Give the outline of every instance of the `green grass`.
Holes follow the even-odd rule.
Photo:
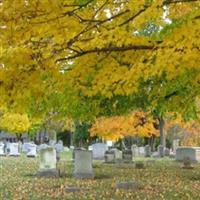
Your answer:
[[[99,162],[95,162],[94,165],[95,179],[91,180],[77,180],[72,177],[73,169],[73,164],[70,162],[71,154],[64,152],[61,157],[62,162],[58,166],[67,173],[59,178],[39,178],[33,175],[38,171],[38,159],[28,158],[24,155],[18,158],[12,157],[0,157],[0,199],[5,200],[15,199],[36,200],[62,199],[73,200],[122,200],[128,199],[132,200],[136,199],[145,200],[158,200],[162,199],[173,200],[200,200],[200,164],[196,164],[193,170],[182,169],[181,164],[169,159],[156,159],[156,161],[144,169],[135,169],[134,165],[126,164],[122,165],[106,164]],[[115,187],[116,183],[124,181],[138,181],[142,187],[139,189],[134,191],[130,190],[117,190]],[[70,193],[65,191],[65,186],[73,186],[83,188],[82,192]],[[145,159],[140,159],[139,160],[147,161]]]

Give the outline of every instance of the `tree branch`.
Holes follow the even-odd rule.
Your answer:
[[[121,51],[138,50],[150,50],[155,49],[155,46],[141,45],[132,45],[128,46],[116,47],[117,46],[112,47],[98,48],[87,50],[77,53],[74,55],[63,58],[57,59],[56,62],[59,62],[72,59],[83,56],[83,55],[93,53],[109,52],[113,52],[113,51],[117,52]]]

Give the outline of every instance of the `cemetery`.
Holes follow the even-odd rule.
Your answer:
[[[2,0],[0,4],[0,200],[163,200],[200,200],[200,0],[58,0],[44,0],[40,1],[22,0]]]

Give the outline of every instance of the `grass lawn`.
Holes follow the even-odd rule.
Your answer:
[[[72,177],[73,165],[70,161],[70,155],[65,153],[62,157],[61,168],[66,168],[66,174],[60,178],[39,178],[34,176],[38,168],[38,159],[31,158],[27,158],[23,155],[19,157],[0,157],[0,199],[5,200],[15,199],[32,200],[64,199],[71,200],[113,200],[138,199],[143,200],[147,199],[154,200],[158,199],[177,200],[200,200],[200,164],[194,165],[194,169],[190,170],[182,169],[180,163],[166,159],[156,159],[155,163],[143,169],[135,169],[134,166],[126,165],[120,166],[112,164],[105,164],[98,162],[94,162],[94,170],[96,177],[92,180],[77,180]],[[141,187],[135,190],[122,190],[116,189],[116,183],[125,181],[137,181]],[[79,192],[74,192],[74,193],[65,191],[66,186],[73,186],[84,189]]]

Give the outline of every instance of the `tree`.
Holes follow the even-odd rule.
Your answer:
[[[31,124],[27,115],[26,114],[14,113],[7,113],[9,112],[5,113],[0,117],[0,129],[7,131],[11,133],[16,134],[17,138],[21,140],[21,137],[23,133],[28,132],[29,128],[30,128]]]
[[[89,110],[94,110],[93,115],[99,116],[104,114],[113,115],[122,112],[129,111],[136,106],[132,104],[133,100],[143,96],[146,100],[141,108],[152,111],[161,123],[166,112],[171,111],[179,112],[188,117],[195,117],[196,105],[193,103],[200,92],[199,43],[200,28],[199,0],[160,0],[154,1],[148,0],[134,1],[68,0],[43,1],[5,0],[0,5],[0,41],[1,45],[0,54],[0,89],[2,96],[0,103],[11,109],[35,113],[49,113],[52,109],[50,94],[63,97],[60,106],[56,108],[57,115],[62,115],[61,109],[66,115],[84,119],[86,113],[87,119],[93,117],[87,115]],[[164,126],[160,126],[162,132]],[[127,100],[127,104],[122,101]]]
[[[158,136],[158,131],[155,127],[156,121],[147,113],[145,113],[141,111],[136,111],[129,114],[130,115],[120,116],[116,116],[108,118],[101,118],[97,119],[95,123],[92,126],[90,130],[90,135],[93,136],[97,136],[102,138],[106,140],[111,140],[116,141],[121,138],[123,138],[126,136],[134,136],[145,137]]]

